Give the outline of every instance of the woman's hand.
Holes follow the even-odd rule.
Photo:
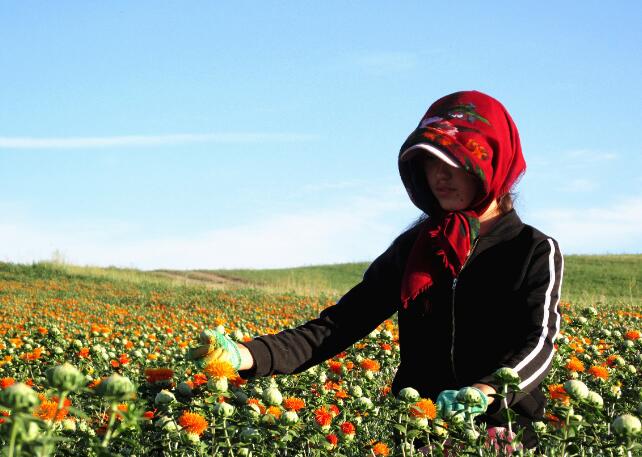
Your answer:
[[[437,399],[437,406],[441,416],[445,418],[452,415],[465,411],[473,417],[485,413],[492,397],[489,398],[484,391],[475,386],[461,388],[459,391],[453,390],[445,390],[440,393]],[[494,391],[492,387],[484,385],[480,386],[485,386]]]
[[[215,330],[205,330],[200,334],[199,341],[201,344],[199,347],[190,349],[188,353],[188,358],[195,361],[200,366],[212,361],[225,361],[231,364],[234,369],[238,371],[241,367],[241,355],[239,347],[230,337],[223,333]]]

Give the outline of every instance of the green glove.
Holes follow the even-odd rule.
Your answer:
[[[437,400],[437,408],[441,417],[445,419],[464,410],[464,405],[458,402],[457,402],[456,398],[458,391],[454,390],[444,390],[438,395]]]
[[[486,412],[488,405],[488,397],[480,390],[474,387],[464,387],[458,391],[452,390],[445,390],[440,393],[437,399],[437,407],[442,418],[447,418],[455,414],[459,414],[460,412],[464,412],[473,418]]]
[[[241,364],[241,356],[238,346],[230,337],[223,333],[213,330],[204,330],[201,334],[199,338],[201,346],[188,350],[188,359],[193,360],[200,369],[204,367],[208,361],[220,359],[228,361],[237,372]]]

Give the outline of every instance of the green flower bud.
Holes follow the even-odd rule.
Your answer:
[[[471,428],[466,428],[464,432],[464,435],[467,441],[472,442],[476,442],[480,435],[475,429]]]
[[[470,387],[464,387],[458,391],[456,397],[457,401],[464,404],[468,406],[475,406],[483,404],[483,400],[480,393],[477,389]]]
[[[251,417],[258,418],[261,414],[260,408],[255,404],[249,404],[248,406],[247,404],[247,409]]]
[[[581,381],[577,380],[572,380],[565,382],[563,386],[565,391],[568,393],[570,397],[576,400],[580,400],[584,399],[588,396],[589,390],[587,386]]]
[[[76,421],[68,418],[62,421],[62,426],[64,430],[71,431],[76,431]]]
[[[545,423],[541,421],[537,421],[532,423],[533,427],[533,428],[536,433],[544,433],[547,431],[547,427]]]
[[[373,402],[367,397],[361,397],[356,400],[356,404],[355,405],[358,410],[369,410],[373,408]]]
[[[113,374],[99,384],[97,389],[97,393],[106,399],[112,401],[122,401],[132,399],[135,395],[136,389],[132,382],[129,379],[118,374]]]
[[[192,394],[192,390],[188,383],[186,382],[182,382],[177,386],[177,390],[181,395],[186,396],[191,396]]]
[[[62,365],[50,368],[46,370],[46,376],[48,384],[52,387],[60,391],[75,391],[85,384],[85,378],[80,371],[69,363],[65,363]]]
[[[413,417],[411,418],[410,418],[409,422],[414,428],[422,430],[427,430],[429,425],[428,419],[423,417]]]
[[[617,434],[623,436],[627,437],[631,437],[638,434],[642,428],[641,420],[630,414],[625,414],[620,416],[619,416],[613,421],[612,426],[613,431]]]
[[[189,442],[193,444],[196,444],[200,442],[200,437],[198,434],[194,433],[187,433],[186,436]]]
[[[357,385],[350,387],[350,393],[354,398],[358,398],[363,396],[363,391],[361,387]]]
[[[176,402],[175,395],[171,392],[167,390],[163,389],[155,396],[154,404],[157,406],[164,406]]]
[[[411,387],[407,387],[400,390],[399,393],[398,398],[403,401],[410,403],[419,402],[420,396],[419,392],[415,389]]]
[[[515,385],[519,384],[521,380],[519,376],[515,370],[511,368],[507,367],[502,367],[493,374],[494,378],[498,383],[502,384]]]
[[[589,391],[586,398],[587,403],[588,403],[593,406],[598,408],[602,408],[604,403],[602,398],[598,393],[593,391]]]
[[[213,392],[219,393],[223,393],[228,391],[228,387],[229,387],[227,378],[221,377],[219,378],[210,378],[207,385],[209,390]]]
[[[299,420],[299,418],[298,414],[294,411],[287,411],[281,415],[281,422],[282,422],[287,425],[292,425],[296,424]]]
[[[0,392],[0,403],[15,412],[31,412],[40,402],[37,393],[27,385],[23,383],[15,383]]]
[[[261,419],[261,423],[266,425],[271,426],[276,424],[276,419],[272,414],[266,413],[268,414],[263,415]]]
[[[283,399],[282,395],[278,389],[274,387],[269,388],[264,391],[263,399],[267,405],[277,406],[282,403]]]
[[[167,432],[172,432],[176,431],[181,427],[170,417],[162,416],[154,423],[155,427]]]
[[[233,415],[235,410],[234,406],[230,404],[225,402],[220,402],[222,403],[217,403],[214,408],[214,413],[218,416],[225,417],[229,417]]]
[[[436,418],[433,423],[434,423],[434,431],[437,436],[441,438],[445,438],[448,434],[448,430],[446,424],[442,419]]]

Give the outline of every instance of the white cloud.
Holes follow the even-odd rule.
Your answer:
[[[533,225],[558,240],[562,251],[566,254],[625,253],[642,253],[642,197],[635,197],[620,200],[606,206],[583,209],[567,208],[555,208],[533,211],[530,215]]]
[[[190,236],[141,239],[139,226],[127,232],[127,224],[103,224],[104,231],[97,232],[94,224],[85,224],[83,229],[64,227],[44,229],[33,225],[0,223],[0,238],[4,243],[3,256],[7,262],[28,262],[50,258],[54,250],[59,250],[69,262],[77,264],[126,266],[146,269],[165,268],[177,269],[254,267],[261,268],[371,260],[383,251],[395,237],[417,215],[400,186],[382,189],[374,196],[355,197],[338,208],[277,215],[249,224],[222,228]]]
[[[95,137],[61,137],[47,138],[25,137],[0,137],[0,149],[61,149],[119,147],[136,147],[174,145],[193,143],[215,143],[228,144],[251,143],[263,143],[267,142],[280,143],[313,141],[319,138],[315,135],[294,133],[227,132],[221,133],[209,133],[197,134],[193,133],[181,134],[151,135],[138,135]]]

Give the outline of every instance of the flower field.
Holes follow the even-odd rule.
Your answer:
[[[203,287],[179,287],[158,281],[129,281],[69,274],[52,267],[0,264],[0,445],[5,455],[223,455],[227,456],[420,455],[411,442],[421,440],[428,455],[613,455],[642,455],[640,421],[642,414],[642,315],[639,307],[586,303],[561,303],[562,334],[558,340],[553,367],[543,386],[549,401],[544,420],[534,425],[541,443],[537,453],[520,447],[519,438],[506,429],[489,431],[464,414],[442,417],[432,399],[422,399],[410,388],[396,399],[389,390],[399,359],[396,324],[388,320],[369,336],[332,359],[301,374],[250,380],[240,379],[224,365],[209,365],[202,371],[185,357],[189,348],[196,345],[201,329],[218,327],[240,341],[302,323],[333,303],[335,299],[245,290],[209,290]],[[515,383],[509,375],[497,375],[509,391]]]

